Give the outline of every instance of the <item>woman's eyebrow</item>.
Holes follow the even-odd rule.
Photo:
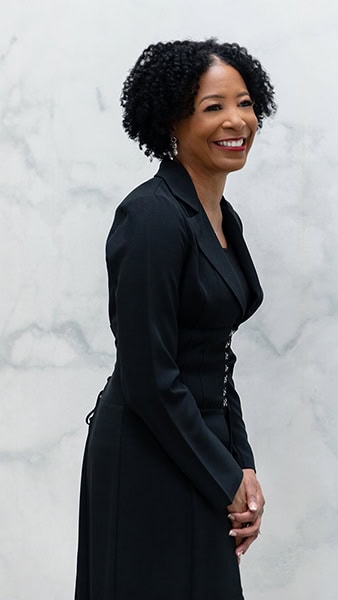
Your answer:
[[[224,99],[224,96],[222,95],[214,94],[210,94],[205,96],[200,100],[199,104],[201,104],[204,100],[211,99]]]
[[[224,99],[225,97],[224,95],[216,94],[210,94],[205,96],[200,100],[199,104],[200,104],[204,101],[210,99]],[[239,97],[250,95],[248,91],[243,91],[236,95],[237,99]]]

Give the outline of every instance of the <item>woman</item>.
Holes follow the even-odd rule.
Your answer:
[[[137,140],[147,155],[162,159],[158,174],[133,191],[119,206],[107,242],[110,324],[116,340],[117,355],[115,368],[91,416],[82,476],[76,600],[242,600],[238,560],[258,535],[265,500],[255,474],[255,466],[232,377],[235,357],[231,349],[231,337],[240,324],[254,313],[262,301],[262,291],[242,233],[240,218],[222,196],[228,174],[243,167],[259,126],[275,109],[272,87],[259,62],[236,44],[218,44],[214,39],[203,42],[182,41],[152,45],[144,51],[125,81],[121,100],[124,111],[123,125],[131,138]]]

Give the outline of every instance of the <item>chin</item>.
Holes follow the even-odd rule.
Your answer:
[[[240,164],[236,166],[234,165],[233,169],[230,171],[229,172],[240,170],[245,166],[246,162],[246,160],[244,161]]]
[[[224,173],[230,174],[231,172],[235,172],[242,169],[245,166],[246,162],[246,158],[240,161],[237,161],[232,164],[224,166],[224,168],[222,169]]]

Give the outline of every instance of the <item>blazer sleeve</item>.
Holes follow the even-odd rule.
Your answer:
[[[107,259],[110,300],[110,314],[116,337],[118,361],[120,365],[122,385],[127,404],[144,421],[165,451],[202,495],[217,509],[223,509],[231,503],[242,479],[242,470],[232,455],[205,424],[192,394],[182,381],[176,359],[178,336],[178,322],[177,318],[180,290],[180,280],[190,241],[189,233],[184,216],[178,207],[175,199],[153,195],[147,198],[143,196],[123,203],[117,211],[113,226],[107,242]]]
[[[240,399],[235,387],[232,374],[236,360],[236,356],[230,348],[229,355],[228,396],[231,423],[232,443],[232,454],[242,469],[247,468],[255,469],[255,464],[254,457],[248,438],[243,418]]]

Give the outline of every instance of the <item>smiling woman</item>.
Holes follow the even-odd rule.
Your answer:
[[[193,170],[199,179],[205,174],[208,178],[212,172],[214,177],[218,174],[221,190],[223,191],[227,174],[244,166],[249,151],[253,143],[258,125],[258,121],[248,89],[240,73],[233,67],[226,64],[216,58],[208,69],[200,78],[198,91],[195,98],[195,109],[192,115],[172,124],[172,130],[177,139],[178,146],[177,157],[191,175]]]
[[[254,109],[258,122],[258,127],[261,127],[264,119],[274,113],[276,109],[273,90],[269,78],[258,60],[249,55],[246,49],[235,43],[218,44],[213,38],[204,42],[179,41],[150,45],[141,55],[126,80],[122,91],[121,102],[124,109],[123,125],[131,138],[138,141],[147,156],[154,156],[160,159],[171,156],[171,124],[193,114],[195,107],[195,98],[199,88],[201,77],[217,59],[227,65],[234,67],[242,77],[254,104]]]
[[[109,289],[109,318],[117,349],[116,365],[88,420],[89,428],[82,473],[76,600],[243,600],[238,561],[259,534],[264,504],[263,494],[255,474],[255,465],[233,379],[235,356],[231,349],[232,336],[241,323],[250,317],[262,302],[262,290],[242,232],[240,218],[222,195],[228,173],[243,167],[263,119],[275,110],[272,86],[260,63],[237,44],[220,44],[213,40],[205,42],[182,41],[152,45],[143,52],[126,80],[121,97],[124,127],[131,138],[137,140],[147,155],[163,159],[156,175],[131,192],[118,207],[106,246]]]

